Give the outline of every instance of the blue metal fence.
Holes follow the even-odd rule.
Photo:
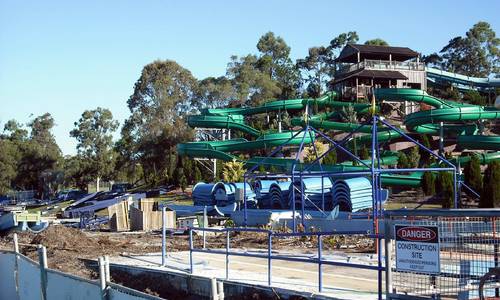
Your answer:
[[[278,260],[294,262],[311,263],[318,265],[318,291],[323,292],[323,272],[322,265],[348,267],[372,270],[377,271],[380,277],[386,268],[379,263],[375,266],[356,263],[325,260],[322,255],[323,251],[322,237],[327,236],[352,235],[356,235],[379,240],[381,236],[361,231],[329,232],[296,232],[284,233],[271,230],[255,228],[189,228],[189,241],[190,273],[194,274],[193,261],[193,253],[198,253],[219,254],[225,256],[225,277],[229,280],[229,257],[234,256],[258,258],[267,259],[267,277],[268,285],[272,286],[272,260]],[[273,254],[273,238],[308,237],[313,237],[317,237],[317,258],[305,258],[285,255]],[[240,252],[231,250],[230,241],[230,232],[246,232],[263,233],[267,234],[267,254]],[[193,234],[196,231],[221,233],[226,235],[226,240],[225,249],[196,248],[194,245]],[[382,286],[380,283],[378,292],[380,299],[382,296]]]

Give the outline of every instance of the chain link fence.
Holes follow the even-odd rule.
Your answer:
[[[385,226],[386,234],[392,238],[386,240],[387,253],[386,264],[390,266],[387,270],[388,281],[386,287],[391,299],[400,299],[405,295],[420,296],[426,298],[479,299],[479,284],[482,277],[494,268],[499,268],[499,246],[500,240],[498,231],[500,227],[500,210],[416,210],[412,211],[394,211],[386,213]],[[439,271],[434,274],[412,271],[402,271],[396,269],[396,262],[397,250],[394,241],[396,234],[394,225],[417,226],[436,226],[438,230],[438,239]],[[484,297],[498,297],[500,286],[495,278],[485,279],[484,292]]]

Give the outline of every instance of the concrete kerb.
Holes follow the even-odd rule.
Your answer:
[[[0,249],[0,254],[14,254],[14,267],[13,274],[16,292],[19,298],[20,286],[19,261],[25,261],[39,268],[40,272],[40,299],[47,299],[48,275],[53,274],[58,275],[74,281],[91,284],[97,287],[102,284],[98,281],[88,279],[48,268],[47,252],[45,247],[42,245],[25,245],[28,246],[36,247],[38,254],[38,262],[35,261],[24,255],[19,252],[19,244],[17,241],[17,236],[15,236],[14,241],[13,250],[4,250]],[[132,289],[110,282],[109,261],[109,257],[101,257],[103,271],[101,277],[104,284],[104,289],[100,286],[103,291],[102,297],[107,298],[106,291],[111,289],[147,300],[159,300],[161,298],[146,294],[142,292]]]
[[[190,274],[186,272],[171,270],[164,270],[152,269],[136,266],[130,266],[111,263],[110,268],[112,276],[118,272],[124,272],[129,276],[139,278],[142,276],[149,276],[167,284],[171,288],[177,291],[205,299],[212,299],[212,277],[208,277]],[[278,297],[281,299],[287,299],[298,296],[309,298],[330,300],[335,299],[341,299],[330,296],[307,292],[291,290],[278,287],[270,287],[263,285],[254,285],[220,278],[216,280],[223,283],[223,293],[226,298],[236,298],[245,295],[256,293],[260,294],[265,298],[271,298]]]

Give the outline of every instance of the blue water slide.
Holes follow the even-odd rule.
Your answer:
[[[469,89],[473,88],[488,89],[493,88],[500,87],[500,78],[490,78],[486,77],[484,78],[476,77],[472,77],[456,73],[449,72],[434,68],[426,67],[427,78],[432,82],[440,83],[441,82],[449,82],[454,84],[463,89]]]

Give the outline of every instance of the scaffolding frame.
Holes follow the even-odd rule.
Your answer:
[[[304,127],[275,149],[266,157],[246,171],[244,175],[244,193],[243,197],[244,225],[247,226],[247,212],[246,189],[249,179],[266,178],[284,178],[291,179],[292,183],[291,207],[293,219],[293,232],[297,231],[296,216],[295,189],[294,184],[296,179],[300,179],[301,209],[301,224],[305,226],[304,217],[305,205],[303,179],[309,177],[328,177],[332,178],[360,176],[369,176],[372,184],[372,206],[373,232],[377,231],[378,220],[382,215],[382,205],[380,197],[382,174],[414,172],[453,172],[453,200],[455,209],[460,205],[458,197],[462,186],[471,189],[463,183],[458,175],[459,171],[457,167],[443,156],[435,153],[405,132],[384,120],[380,115],[373,115],[341,140],[337,142],[323,132],[311,126],[307,121]],[[385,128],[396,131],[403,138],[427,152],[445,165],[444,167],[417,168],[398,168],[392,169],[382,168],[380,161],[380,144],[378,140],[378,132]],[[273,157],[282,150],[292,140],[302,134],[302,140],[298,147],[291,170],[280,174],[263,175],[254,173],[258,168],[266,165],[266,160]],[[320,160],[331,152],[338,149],[354,161],[359,162],[363,168],[359,171],[335,172],[324,170]],[[357,155],[348,149],[346,145],[361,128],[372,125],[371,137],[371,163],[367,164]],[[300,168],[300,155],[305,146],[305,138],[308,134],[311,139],[316,159],[304,168]],[[319,136],[329,142],[329,149],[319,156],[314,142]],[[319,171],[311,170],[315,166],[319,166]],[[324,200],[320,210],[324,209]]]

